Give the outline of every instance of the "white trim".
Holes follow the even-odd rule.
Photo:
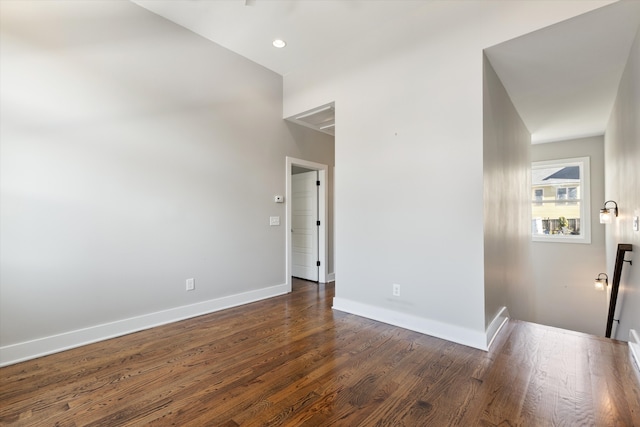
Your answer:
[[[331,102],[324,105],[290,117],[282,117],[286,120],[311,129],[333,136],[335,135],[335,116],[331,124],[328,124],[329,120],[319,124],[315,124],[305,119],[316,114],[335,108],[335,102]]]
[[[628,344],[635,363],[635,367],[640,374],[640,337],[634,329],[630,329],[629,334],[629,339]]]
[[[160,311],[68,332],[24,342],[0,347],[0,367],[9,365],[74,348],[178,321],[202,315],[285,294],[289,291],[287,284],[282,284],[265,288]]]
[[[327,274],[327,282],[334,282],[335,280],[335,273],[333,272]]]
[[[492,321],[489,325],[486,331],[487,349],[489,349],[493,343],[498,334],[502,328],[508,321],[510,317],[507,307],[506,306],[501,308]]]
[[[295,117],[296,120],[298,120],[326,111],[334,107],[332,103],[322,107],[312,110]]]
[[[403,328],[482,350],[487,350],[487,337],[483,332],[470,329],[412,315],[395,311],[342,298],[334,297],[332,309],[349,313]]]
[[[324,283],[328,282],[327,278],[328,240],[328,229],[327,225],[328,213],[328,166],[323,164],[313,162],[286,156],[286,193],[285,197],[286,209],[285,228],[287,232],[286,241],[285,257],[286,261],[286,283],[290,293],[292,284],[291,277],[291,259],[292,255],[291,228],[292,206],[290,202],[292,193],[291,186],[292,166],[297,166],[318,171],[318,178],[321,183],[319,191],[319,196],[318,205],[320,225],[318,240],[319,246],[319,253],[318,255],[321,265],[318,279],[320,283]]]

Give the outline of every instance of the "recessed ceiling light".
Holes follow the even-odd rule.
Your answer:
[[[286,46],[286,42],[283,40],[279,39],[275,39],[272,44],[273,44],[274,47],[278,48],[282,48]]]

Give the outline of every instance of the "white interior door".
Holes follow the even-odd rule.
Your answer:
[[[308,280],[318,281],[319,269],[317,265],[318,259],[318,189],[317,185],[318,175],[317,170],[293,175],[291,183],[292,211],[291,217],[292,229],[292,276]]]

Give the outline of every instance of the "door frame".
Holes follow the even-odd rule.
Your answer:
[[[320,224],[318,232],[318,259],[320,263],[318,274],[318,281],[321,283],[327,283],[328,267],[327,261],[328,257],[328,229],[327,225],[328,213],[328,165],[327,165],[286,156],[286,192],[285,196],[286,210],[285,224],[286,226],[286,286],[291,293],[292,285],[292,238],[291,234],[292,220],[292,206],[291,202],[292,192],[292,166],[297,166],[312,170],[318,171],[318,178],[321,182],[318,193],[318,213]]]

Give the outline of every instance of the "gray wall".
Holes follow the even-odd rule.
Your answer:
[[[640,34],[637,34],[621,81],[611,117],[605,135],[605,200],[614,199],[620,208],[620,216],[611,224],[606,226],[607,271],[613,275],[617,244],[622,243],[633,244],[633,253],[628,253],[625,259],[634,259],[633,267],[625,263],[622,278],[617,317],[620,321],[619,327],[614,330],[616,339],[628,340],[631,328],[640,334],[640,249],[640,231],[632,231],[632,216],[640,216],[640,84],[638,77],[640,73]],[[640,347],[638,347],[638,357],[640,357]]]
[[[484,61],[484,148],[483,152],[484,174],[484,270],[485,296],[485,326],[486,328],[504,306],[508,307],[510,316],[524,320],[529,320],[533,317],[534,307],[532,303],[534,292],[532,288],[529,259],[529,237],[527,232],[530,228],[530,210],[529,206],[530,194],[530,134],[512,103],[506,91],[488,60],[485,56]]]
[[[273,195],[285,193],[285,155],[333,165],[333,138],[282,121],[282,77],[129,2],[58,2],[1,2],[1,183],[0,340],[4,362],[20,343],[142,316],[238,295],[236,303],[281,291],[285,280],[285,227],[269,227],[269,215],[280,215],[284,224],[285,206],[273,202]],[[185,279],[195,277],[196,292],[185,292]],[[101,338],[101,331],[82,338],[89,341]],[[55,340],[32,351],[47,352]],[[78,344],[72,338],[67,346]],[[159,322],[172,320],[161,316]]]
[[[357,45],[346,44],[335,49],[318,65],[299,69],[285,76],[284,117],[335,101],[339,131],[336,135],[336,272],[335,308],[480,348],[486,347],[486,332],[483,173],[483,49],[572,17],[602,5],[596,2],[556,2],[520,1],[516,2],[427,2],[403,23],[402,30],[383,25]],[[401,297],[392,296],[393,283],[401,284]]]
[[[485,299],[483,122],[482,63],[483,49],[558,22],[602,5],[594,2],[521,2],[426,2],[399,28],[394,21],[382,26],[357,45],[347,44],[337,47],[318,64],[296,70],[285,77],[284,117],[335,101],[339,131],[336,135],[336,293],[334,308],[358,314],[472,346],[486,348],[487,326]],[[394,282],[402,286],[400,298],[392,295]],[[492,301],[490,307],[494,310],[499,301]]]
[[[605,332],[607,308],[606,293],[595,290],[593,284],[595,277],[601,272],[606,272],[605,257],[605,227],[599,223],[599,210],[604,200],[604,152],[602,135],[588,138],[531,145],[531,161],[553,160],[576,157],[590,157],[591,244],[547,242],[531,242],[531,260],[533,277],[535,314],[530,320],[547,325],[603,336]]]

